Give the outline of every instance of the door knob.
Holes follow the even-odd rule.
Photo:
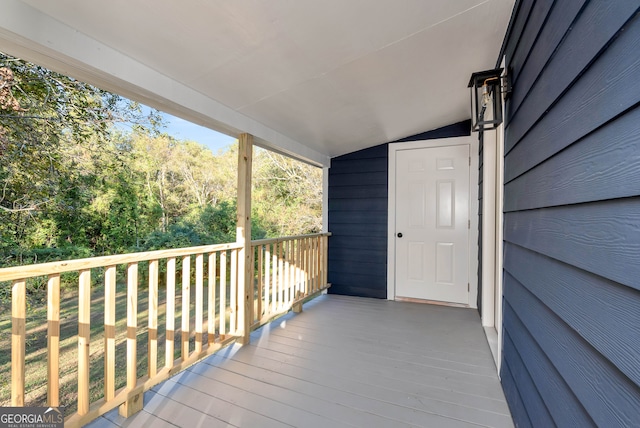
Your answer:
[[[403,234],[402,233],[398,233],[397,236],[398,238],[402,238]]]

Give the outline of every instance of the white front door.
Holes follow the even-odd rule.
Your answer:
[[[396,238],[396,297],[402,297],[465,304],[469,304],[469,174],[470,145],[456,145],[452,146],[399,150],[396,155]]]

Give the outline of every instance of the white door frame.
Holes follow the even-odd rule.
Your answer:
[[[477,279],[478,257],[478,188],[479,142],[476,134],[471,136],[448,138],[389,144],[388,185],[388,234],[387,287],[387,299],[392,300],[396,299],[395,284],[396,229],[396,215],[395,211],[396,203],[396,154],[400,150],[442,147],[457,145],[469,145],[470,147],[469,202],[470,225],[469,236],[469,282],[470,286],[469,297],[469,307],[477,308],[478,283]]]

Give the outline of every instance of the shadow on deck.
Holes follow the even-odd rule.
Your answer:
[[[121,418],[115,410],[92,422],[89,427],[196,426],[279,427],[330,427],[351,426],[374,427],[418,426],[425,427],[513,427],[512,421],[478,314],[476,310],[329,295],[320,297],[305,305],[302,314],[289,314],[254,332],[249,346],[243,348],[237,345],[222,350],[147,392],[143,411],[128,419]]]

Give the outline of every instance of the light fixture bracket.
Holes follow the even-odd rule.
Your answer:
[[[502,102],[503,68],[482,71],[473,73],[468,86],[471,90],[472,131],[478,131],[490,130],[499,126],[502,122]]]

